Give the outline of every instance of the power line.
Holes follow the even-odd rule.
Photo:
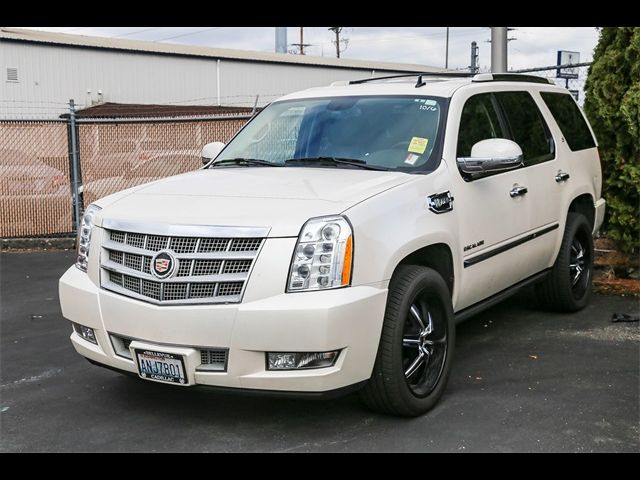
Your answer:
[[[438,32],[436,33],[415,34],[407,35],[393,35],[392,37],[378,38],[373,38],[369,37],[363,38],[350,39],[350,42],[376,42],[395,41],[399,39],[407,39],[418,38],[423,39],[427,37],[437,37],[446,36],[446,32]],[[478,29],[469,29],[457,31],[451,29],[450,36],[458,35],[462,35],[472,33],[478,33]]]
[[[204,32],[209,31],[216,30],[225,27],[213,27],[211,28],[203,29],[198,31],[181,34],[156,40],[154,40],[154,42],[158,42],[167,40],[172,39],[193,35]]]
[[[119,37],[133,35],[139,33],[155,30],[162,28],[164,27],[151,27],[153,28],[148,28],[127,33],[116,35],[109,38],[117,38]]]

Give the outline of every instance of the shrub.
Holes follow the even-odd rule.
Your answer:
[[[600,36],[588,74],[585,85],[586,94],[584,108],[598,140],[603,171],[603,196],[607,201],[607,215],[604,228],[612,239],[618,240],[625,251],[632,252],[640,250],[640,27],[605,27],[600,30]]]

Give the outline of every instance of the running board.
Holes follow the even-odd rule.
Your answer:
[[[459,323],[479,313],[484,310],[493,306],[505,300],[516,293],[522,288],[535,283],[541,280],[549,273],[550,269],[546,269],[501,291],[454,314],[456,323]]]

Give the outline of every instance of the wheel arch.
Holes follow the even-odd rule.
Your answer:
[[[431,268],[440,274],[443,278],[449,289],[450,294],[453,299],[455,284],[455,275],[453,254],[449,244],[442,242],[438,242],[414,250],[404,256],[396,265],[393,271],[393,275],[402,265],[418,265]]]
[[[568,209],[567,214],[571,212],[579,213],[585,216],[590,225],[592,232],[594,227],[595,221],[595,206],[594,197],[589,193],[582,193],[575,197],[571,202]]]

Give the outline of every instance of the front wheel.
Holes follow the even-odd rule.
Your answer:
[[[380,342],[372,376],[360,394],[365,404],[376,411],[405,416],[415,416],[425,413],[434,406],[442,395],[448,380],[455,343],[455,324],[450,292],[443,278],[434,269],[413,265],[405,265],[398,268],[391,281]]]

